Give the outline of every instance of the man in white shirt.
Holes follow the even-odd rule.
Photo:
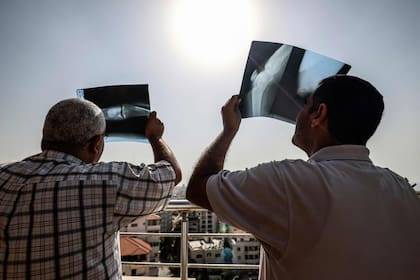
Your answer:
[[[235,226],[252,233],[261,242],[263,249],[259,279],[420,279],[420,201],[407,180],[388,169],[375,166],[370,159],[366,143],[375,131],[381,119],[384,106],[382,95],[368,82],[356,77],[337,75],[325,79],[308,99],[297,119],[293,143],[307,153],[309,160],[286,160],[263,163],[251,168],[235,171],[222,170],[226,153],[240,125],[239,96],[233,96],[222,108],[223,130],[199,159],[188,184],[187,198],[196,204],[213,211],[222,219]]]

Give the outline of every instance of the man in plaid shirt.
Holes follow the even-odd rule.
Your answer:
[[[121,267],[117,236],[118,230],[139,216],[145,215],[162,210],[170,198],[173,188],[181,179],[180,167],[172,151],[162,138],[164,127],[154,111],[150,114],[146,129],[146,134],[154,154],[155,164],[133,164],[126,162],[98,162],[104,147],[105,120],[102,111],[94,104],[88,101],[79,99],[67,99],[58,103],[51,108],[45,119],[41,146],[42,152],[21,161],[0,167],[0,279],[122,279]]]

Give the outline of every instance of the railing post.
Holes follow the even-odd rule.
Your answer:
[[[181,267],[180,272],[181,280],[187,280],[188,278],[188,238],[187,234],[188,228],[188,212],[183,210],[182,215],[181,238],[181,246],[180,251],[181,257]]]

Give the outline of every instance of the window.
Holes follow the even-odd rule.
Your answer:
[[[150,220],[147,222],[149,226],[151,226],[158,225],[158,221],[156,220]]]

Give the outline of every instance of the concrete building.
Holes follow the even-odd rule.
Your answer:
[[[233,263],[242,264],[259,264],[260,254],[260,242],[253,237],[236,237],[231,239],[231,244],[233,256]],[[234,233],[243,233],[245,232],[239,229],[233,228],[232,231]]]
[[[223,263],[223,239],[210,239],[209,241],[203,240],[199,240],[189,241],[188,246],[189,244],[189,257],[190,261],[198,263]]]
[[[214,233],[218,232],[219,222],[218,218],[213,212],[206,210],[202,210],[200,211],[196,211],[189,213],[188,217],[189,221],[189,232],[194,232],[199,233],[197,232],[206,233]]]
[[[124,229],[120,231],[133,232],[158,233],[160,232],[160,219],[161,221],[160,215],[152,214],[147,216],[138,218],[131,223]],[[139,238],[146,242],[150,245],[151,249],[144,260],[154,262],[160,262],[160,236],[148,236]],[[151,268],[147,268],[147,275],[156,276],[158,275],[158,269],[154,267],[149,267]]]
[[[120,245],[121,257],[122,261],[138,262],[139,261],[149,261],[149,255],[152,250],[151,246],[146,242],[136,237],[120,237]],[[123,264],[122,267],[122,271],[123,275],[134,276],[141,276],[148,275],[149,271],[149,268],[135,265]]]

